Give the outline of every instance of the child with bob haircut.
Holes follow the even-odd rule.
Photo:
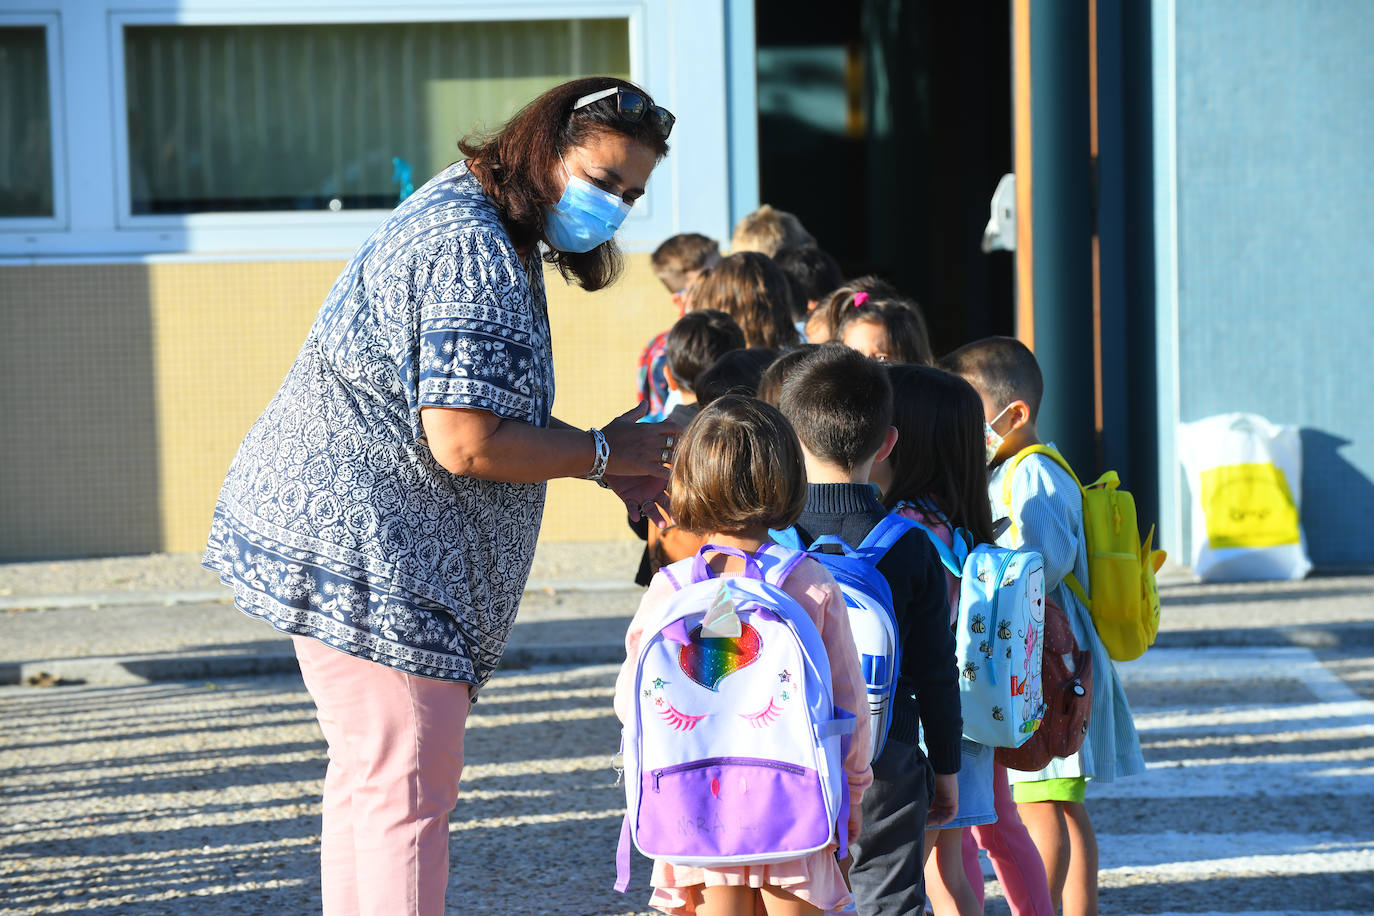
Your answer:
[[[994,542],[994,528],[988,501],[982,403],[976,391],[961,377],[927,366],[895,365],[888,367],[894,390],[894,423],[900,435],[887,460],[876,464],[871,478],[883,491],[883,503],[927,527],[947,545],[952,545],[956,527],[967,530],[976,544]],[[992,748],[962,739],[959,778],[960,814],[943,829],[927,832],[926,887],[936,915],[982,913],[985,884],[972,835],[984,837],[996,872],[1014,915],[1052,916],[1049,891],[1042,861],[1012,803],[1005,770],[995,766]],[[946,569],[952,624],[957,620],[961,581]]]
[[[806,473],[799,445],[790,425],[776,408],[749,397],[726,395],[702,410],[680,441],[669,485],[670,507],[678,523],[705,537],[705,555],[715,575],[732,575],[744,570],[744,561],[733,555],[712,551],[712,547],[729,547],[755,556],[768,541],[769,528],[790,526],[801,512],[807,495]],[[773,916],[799,916],[840,911],[852,901],[834,847],[781,863],[703,868],[653,861],[651,906],[666,913],[729,916],[763,911]],[[808,557],[784,581],[783,590],[796,599],[817,627],[829,659],[835,704],[849,711],[866,709],[866,691],[842,593],[826,569]],[[624,723],[635,702],[635,663],[647,624],[655,618],[676,591],[666,573],[655,575],[626,633],[627,659],[617,680],[614,709]],[[843,763],[850,799],[849,836],[857,836],[862,824],[861,797],[871,781],[867,716],[860,716]],[[718,688],[728,691],[728,678]]]
[[[787,276],[768,256],[757,252],[747,251],[727,256],[704,275],[692,293],[692,309],[718,309],[732,316],[743,330],[747,347],[784,348],[798,344],[799,338],[791,316],[793,292]]]
[[[1012,795],[1044,863],[1053,907],[1068,916],[1089,916],[1098,912],[1098,850],[1096,836],[1084,802],[1087,781],[1108,782],[1145,771],[1143,757],[1122,682],[1095,629],[1089,611],[1063,582],[1071,572],[1091,595],[1080,489],[1074,479],[1052,459],[1035,452],[1016,464],[1009,488],[1010,502],[1003,501],[1008,461],[1024,449],[1041,442],[1035,425],[1044,385],[1040,367],[1028,347],[1012,337],[989,337],[961,347],[942,360],[943,366],[967,379],[979,395],[983,406],[986,459],[992,470],[987,490],[993,514],[1010,518],[1011,526],[998,540],[1004,547],[1030,546],[1044,557],[1045,594],[1063,609],[1079,647],[1092,652],[1092,709],[1086,739],[1077,754],[1054,760],[1038,773],[1011,771]]]
[[[903,534],[875,566],[891,587],[901,658],[886,744],[873,764],[873,786],[863,799],[863,829],[854,845],[850,880],[860,913],[869,916],[921,913],[924,902],[922,841],[925,828],[947,824],[957,813],[962,720],[946,584],[937,552],[923,531],[913,528]],[[794,528],[804,544],[823,536],[837,536],[856,547],[888,514],[869,482],[871,467],[890,453],[899,436],[892,426],[893,394],[885,367],[846,347],[822,345],[791,370],[783,386],[780,407],[800,436],[809,482],[806,507]],[[918,746],[918,729],[923,726],[927,753]]]

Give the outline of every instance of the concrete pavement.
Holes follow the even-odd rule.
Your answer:
[[[6,638],[0,641],[0,684],[59,682],[113,685],[177,679],[288,673],[297,670],[288,638],[234,609],[227,590],[190,555],[159,556],[0,565],[0,619]],[[1374,575],[1315,577],[1299,582],[1200,585],[1177,570],[1162,587],[1165,614],[1157,646],[1172,648],[1207,646],[1294,646],[1330,649],[1374,647]],[[502,668],[509,670],[546,664],[612,664],[622,659],[624,630],[641,592],[630,580],[638,558],[639,544],[621,541],[587,545],[541,544]]]
[[[325,752],[286,640],[220,598],[209,602],[192,557],[161,557],[0,566],[0,692],[8,736],[0,751],[0,913],[101,912],[250,914],[318,909],[318,802]],[[1200,586],[1175,576],[1165,588],[1164,625],[1157,648],[1121,668],[1141,732],[1149,774],[1089,793],[1102,852],[1103,912],[1243,916],[1364,912],[1374,857],[1367,827],[1374,718],[1374,576],[1346,576],[1287,583]],[[629,581],[636,545],[544,551],[538,561],[505,662],[469,724],[463,795],[455,818],[449,913],[642,914],[648,864],[636,857],[634,890],[624,898],[608,890],[623,798],[608,768],[618,731],[609,703],[625,623],[639,598]],[[1009,912],[990,881],[988,914]],[[47,691],[16,686],[44,673],[39,684],[71,684]]]

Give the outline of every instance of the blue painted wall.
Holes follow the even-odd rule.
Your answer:
[[[1172,79],[1155,79],[1173,98],[1156,96],[1156,124],[1173,131],[1172,160],[1156,161],[1156,185],[1170,198],[1157,216],[1163,229],[1176,225],[1161,272],[1158,306],[1162,328],[1175,328],[1176,378],[1169,379],[1171,354],[1161,357],[1160,406],[1175,401],[1178,421],[1242,409],[1303,428],[1303,512],[1310,553],[1318,566],[1374,565],[1374,373],[1374,4],[1347,0],[1188,0],[1159,3],[1173,22],[1156,22],[1155,51],[1172,49]],[[1176,419],[1161,409],[1161,426]]]

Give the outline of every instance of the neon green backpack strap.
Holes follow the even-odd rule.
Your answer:
[[[1032,454],[1044,454],[1068,473],[1080,490],[1080,499],[1084,495],[1085,491],[1074,470],[1057,450],[1045,444],[1035,444],[1019,451],[1010,459],[1010,465],[1004,475],[1002,489],[1002,502],[1007,511],[1007,516],[1011,523],[1011,530],[1017,530],[1017,526],[1011,516],[1012,483],[1015,472],[1021,461]],[[1092,608],[1088,594],[1071,571],[1062,581],[1085,607]],[[1114,477],[1116,472],[1110,472]]]

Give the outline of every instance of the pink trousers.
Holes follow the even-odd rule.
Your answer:
[[[305,684],[317,707],[318,720],[327,742],[329,760],[324,784],[321,865],[324,916],[442,916],[449,874],[449,815],[456,802],[463,761],[463,736],[470,705],[468,684],[422,678],[342,653],[313,638],[295,637],[293,642]]]
[[[996,822],[965,829],[963,836],[963,857],[965,869],[981,906],[984,900],[984,883],[978,857],[979,846],[987,851],[1013,916],[1054,916],[1044,864],[1038,850],[1021,820],[1011,793],[1006,768],[997,763],[994,768],[994,807],[998,818]]]

